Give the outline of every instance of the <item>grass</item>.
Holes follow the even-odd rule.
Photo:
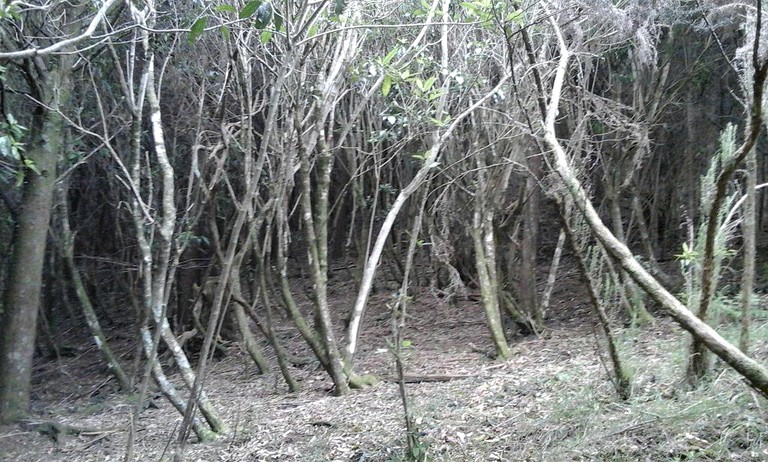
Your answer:
[[[625,402],[617,398],[603,366],[596,363],[594,355],[582,348],[595,340],[582,338],[579,354],[565,361],[543,363],[522,369],[520,377],[506,376],[463,385],[447,385],[441,390],[414,394],[418,414],[431,417],[424,424],[426,439],[432,449],[432,460],[457,461],[487,460],[598,461],[632,462],[637,461],[768,461],[768,426],[765,420],[767,402],[746,386],[736,373],[719,365],[712,380],[693,390],[686,388],[683,381],[687,335],[663,321],[660,332],[650,329],[630,329],[620,332],[622,355],[635,373],[633,396]],[[768,344],[768,328],[764,325],[752,335],[756,346]],[[444,398],[448,394],[459,404],[449,410]],[[738,324],[726,326],[726,330],[738,331]]]
[[[625,329],[616,332],[621,354],[634,374],[632,398],[619,401],[609,380],[607,368],[596,355],[596,341],[585,314],[582,325],[553,328],[547,338],[523,337],[515,343],[516,356],[500,364],[467,350],[466,339],[474,341],[487,335],[482,323],[459,326],[476,331],[457,339],[458,330],[448,328],[423,341],[425,346],[451,338],[453,343],[432,350],[413,348],[409,361],[413,370],[426,374],[456,374],[467,378],[442,382],[408,384],[408,390],[421,441],[427,445],[429,460],[443,462],[466,461],[617,461],[768,461],[767,402],[747,387],[737,374],[717,363],[712,379],[693,391],[681,385],[689,336],[664,319],[652,327]],[[240,362],[233,358],[215,364],[209,387],[213,399],[219,399],[238,431],[229,439],[213,444],[189,445],[188,460],[332,461],[381,462],[404,460],[404,436],[402,410],[396,384],[387,381],[342,397],[330,397],[318,371],[302,367],[305,390],[290,396],[276,390],[271,380],[255,381],[242,377]],[[123,438],[117,434],[92,446],[85,437],[57,445],[55,458],[34,434],[11,438],[0,436],[0,453],[19,455],[15,460],[102,460],[123,450]],[[140,460],[155,460],[170,436],[178,416],[162,401],[159,409],[148,409],[142,416],[141,427],[153,430],[141,433]],[[123,423],[122,410],[132,399],[112,396],[102,414],[85,399],[80,410],[93,416],[71,416],[109,427]],[[753,350],[761,363],[768,363],[768,316],[754,318]],[[723,318],[728,321],[717,329],[731,340],[739,337],[739,319]],[[369,357],[371,369],[383,376],[388,369],[373,352]],[[18,446],[23,437],[28,446]]]
[[[636,331],[622,337],[623,356],[636,370],[633,398],[623,403],[610,396],[610,390],[601,390],[580,379],[580,386],[563,387],[550,412],[538,425],[549,430],[554,435],[553,442],[545,451],[541,460],[660,461],[706,460],[721,461],[768,461],[768,426],[764,420],[766,401],[744,385],[734,372],[722,368],[712,381],[694,390],[685,390],[681,381],[684,369],[684,343],[679,336],[654,339],[652,344],[643,341],[649,334]],[[752,335],[756,344],[766,344],[768,329],[765,325]],[[572,370],[569,375],[578,377],[584,371]],[[729,325],[726,330],[734,330],[738,335],[738,326]]]

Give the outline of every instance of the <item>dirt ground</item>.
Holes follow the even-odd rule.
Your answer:
[[[453,307],[427,293],[417,295],[410,309],[405,336],[411,343],[405,356],[409,376],[441,376],[441,381],[409,383],[407,387],[420,441],[433,461],[710,460],[767,461],[765,402],[726,369],[711,384],[689,392],[679,385],[685,335],[665,319],[642,329],[626,329],[620,332],[621,351],[634,373],[633,398],[620,402],[613,393],[589,311],[575,278],[571,277],[556,290],[545,335],[512,338],[513,357],[504,363],[491,360],[484,352],[492,350],[479,302],[467,301]],[[387,380],[343,397],[331,396],[328,376],[314,364],[292,369],[303,390],[289,394],[277,371],[259,377],[235,345],[227,357],[214,363],[205,386],[208,394],[231,428],[231,433],[212,443],[186,445],[184,461],[403,461],[404,439],[403,412],[397,384]],[[0,461],[123,461],[133,397],[115,393],[94,349],[75,356],[36,365],[33,410],[37,415],[89,430],[78,436],[51,437],[50,432],[29,431],[19,426],[0,427]],[[162,397],[156,397],[137,423],[134,461],[172,460],[175,433],[181,417]],[[394,376],[394,360],[388,348],[390,325],[385,293],[373,297],[364,325],[357,371],[387,379]],[[294,354],[309,357],[308,349],[287,323],[278,332]],[[349,284],[340,283],[331,293],[335,304],[351,307],[354,295]],[[767,349],[760,340],[754,353],[765,361]]]

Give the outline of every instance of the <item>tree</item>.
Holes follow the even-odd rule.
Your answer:
[[[566,74],[572,54],[555,19],[551,18],[550,22],[557,37],[559,56],[555,75],[551,87],[551,96],[545,121],[545,140],[551,149],[553,169],[588,224],[594,235],[623,268],[647,294],[663,307],[675,321],[692,334],[698,344],[709,349],[749,381],[750,385],[764,394],[768,394],[768,370],[721,337],[716,331],[694,314],[660,284],[646,269],[641,266],[626,246],[612,234],[602,221],[579,181],[573,173],[567,155],[556,134],[555,123]],[[750,112],[749,121],[750,130],[749,134],[737,151],[735,159],[743,160],[756,141],[762,122],[762,95],[768,69],[768,62],[760,61],[758,51],[760,43],[757,32],[753,50],[753,63],[756,70],[752,83],[755,99]],[[722,172],[718,177],[718,191],[724,190],[725,185],[719,182],[723,177]],[[758,5],[757,16],[759,26],[761,9]],[[729,168],[735,169],[738,164],[728,163]],[[710,279],[701,279],[711,285]],[[711,245],[714,249],[714,234]],[[719,210],[714,206],[709,210]]]
[[[29,134],[29,141],[23,161],[24,190],[13,242],[14,253],[8,287],[4,295],[0,340],[0,422],[8,422],[18,419],[26,413],[29,401],[31,371],[39,307],[43,268],[58,158],[62,153],[66,123],[62,112],[67,110],[72,83],[70,74],[74,64],[73,48],[91,36],[117,1],[108,0],[95,13],[85,4],[64,13],[48,4],[26,10],[23,17],[13,12],[14,17],[1,19],[4,49],[15,51],[0,52],[0,62],[9,63],[27,85],[26,94],[34,107]],[[23,36],[14,32],[28,30],[21,24],[45,31],[38,39]],[[77,34],[80,22],[91,17],[89,25],[85,32]],[[52,53],[61,50],[69,52],[56,56]],[[52,40],[48,37],[68,37],[62,40]]]

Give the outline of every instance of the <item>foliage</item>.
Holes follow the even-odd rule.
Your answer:
[[[726,201],[725,206],[719,212],[717,217],[712,218],[708,216],[716,179],[720,172],[721,167],[729,162],[732,158],[736,149],[735,134],[736,127],[730,124],[723,131],[720,138],[720,148],[712,157],[707,171],[700,180],[701,200],[699,216],[701,220],[695,236],[695,243],[683,242],[682,251],[674,256],[681,264],[683,274],[687,281],[688,291],[686,298],[689,304],[698,302],[697,298],[700,291],[700,278],[707,221],[711,218],[718,221],[718,231],[715,242],[714,281],[719,280],[722,262],[727,258],[735,256],[735,251],[728,248],[729,243],[735,238],[737,229],[737,222],[726,222],[727,213],[739,194],[737,190],[732,191]]]
[[[618,207],[613,222],[634,245],[641,222],[649,229],[647,258],[677,256],[691,285],[699,279],[705,220],[723,221],[717,244],[717,264],[730,265],[737,222],[724,223],[725,216],[707,217],[714,180],[735,149],[737,125],[722,126],[739,115],[726,77],[718,90],[711,76],[724,75],[747,61],[724,62],[721,49],[709,45],[713,31],[702,27],[709,3],[598,1],[523,2],[486,0],[448,1],[415,0],[299,2],[218,0],[170,5],[155,18],[158,23],[139,27],[126,15],[111,16],[97,36],[66,52],[78,57],[76,99],[61,111],[67,116],[67,146],[56,154],[71,171],[74,234],[85,274],[106,307],[114,306],[133,322],[142,318],[123,304],[144,298],[139,282],[152,270],[135,254],[145,238],[150,258],[167,238],[169,267],[157,270],[159,277],[173,276],[161,290],[178,336],[189,327],[191,287],[209,274],[232,276],[218,293],[221,307],[237,291],[265,333],[262,305],[288,306],[293,293],[318,303],[338,265],[358,282],[375,234],[396,200],[425,166],[429,170],[422,187],[430,237],[409,235],[416,209],[411,198],[396,219],[383,266],[398,275],[405,240],[412,237],[419,250],[418,283],[440,293],[476,283],[475,252],[466,238],[473,232],[473,205],[482,204],[487,241],[496,241],[493,269],[512,307],[522,280],[520,248],[524,231],[534,220],[521,214],[539,191],[556,194],[565,189],[546,161],[550,154],[542,143],[541,120],[558,55],[550,20],[560,25],[576,57],[568,71],[564,101],[558,109],[558,136],[565,140],[581,180],[598,200]],[[23,79],[8,82],[4,74],[24,67],[2,61],[3,96],[10,101],[0,127],[0,183],[40,172],[24,150],[33,145],[26,128],[33,85]],[[622,279],[584,226],[578,238],[603,305],[619,307],[627,297]],[[64,8],[54,1],[21,11],[19,2],[0,3],[0,36],[23,47],[38,41],[30,20],[48,21]],[[602,397],[578,390],[557,403],[559,416],[584,432],[591,414],[610,412]],[[541,228],[533,261],[549,251],[556,211],[544,201],[534,223]],[[150,54],[152,58],[163,117],[140,112]],[[428,441],[417,428],[408,460],[424,459]],[[314,270],[319,280],[297,291],[287,276]],[[709,126],[722,131],[720,149],[701,167],[698,152],[714,152]],[[681,209],[694,216],[693,239],[680,239]],[[165,178],[155,160],[158,137],[169,146]],[[739,314],[722,291],[716,300],[728,321]],[[160,232],[161,209],[173,206],[170,228]],[[36,67],[54,67],[59,55],[40,55]],[[562,388],[579,378],[565,371],[553,383]],[[622,217],[632,196],[640,198],[641,210]],[[57,22],[46,38],[68,36]],[[309,322],[305,339],[324,339]],[[702,145],[685,149],[685,133]],[[322,364],[327,346],[313,350]],[[399,351],[413,346],[403,339],[396,344]],[[334,320],[342,308],[329,304]],[[567,402],[579,395],[590,403]],[[53,267],[45,277],[59,278]],[[178,37],[165,31],[188,31]],[[677,77],[665,83],[664,72]]]
[[[34,171],[39,174],[34,164],[31,160],[24,157],[25,145],[23,141],[24,137],[27,132],[27,128],[20,124],[16,119],[12,113],[3,114],[5,120],[0,123],[0,178],[5,180],[9,177],[15,174],[17,177],[17,184],[22,183],[24,176],[24,166]],[[0,66],[0,82],[5,83],[7,67]]]

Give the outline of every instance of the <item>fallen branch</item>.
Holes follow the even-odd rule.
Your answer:
[[[435,383],[448,382],[454,380],[461,380],[471,378],[480,378],[480,375],[410,375],[406,375],[403,379],[404,383]],[[383,378],[383,381],[391,383],[397,383],[400,381],[398,377],[391,376]]]

